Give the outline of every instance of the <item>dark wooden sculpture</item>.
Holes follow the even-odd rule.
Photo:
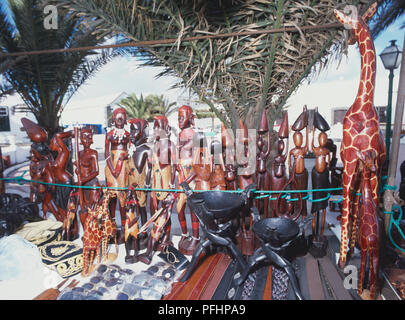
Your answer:
[[[193,172],[193,139],[195,132],[193,128],[194,124],[194,117],[192,107],[185,105],[180,107],[178,113],[178,122],[180,130],[178,141],[179,156],[177,164],[178,175],[178,183],[180,184],[188,178]],[[181,238],[179,244],[179,251],[184,254],[189,255],[193,254],[199,243],[199,223],[197,218],[192,210],[190,210],[191,214],[192,228],[192,237],[189,236],[187,229],[187,224],[185,216],[186,202],[186,197],[184,193],[181,193],[176,206],[182,232]],[[193,182],[190,187],[194,188]]]
[[[312,139],[311,148],[315,155],[315,165],[313,168],[311,173],[312,189],[326,189],[330,187],[329,176],[329,171],[328,164],[330,164],[330,151],[325,147],[327,142],[327,136],[324,131],[329,130],[329,126],[320,114],[319,114],[317,109],[315,112],[313,134]],[[324,227],[326,215],[326,209],[328,205],[327,191],[314,191],[312,194],[312,201],[311,212],[313,216],[312,227],[312,245],[309,251],[316,257],[324,256],[326,253],[326,246],[327,242],[324,236]],[[321,130],[318,136],[319,147],[316,147],[314,143],[315,137],[315,129]],[[322,218],[320,222],[320,215],[322,212]]]
[[[153,132],[155,144],[154,142],[152,157],[152,170],[153,174],[152,179],[152,189],[159,189],[164,190],[175,189],[176,167],[176,149],[175,145],[170,139],[171,129],[169,125],[168,120],[165,116],[155,116]],[[157,211],[164,207],[166,203],[166,198],[170,197],[171,192],[165,191],[153,191],[151,194],[150,209],[151,207],[151,216],[155,215]],[[170,215],[165,217],[170,220],[165,221],[164,236],[160,241],[161,245],[158,249],[171,244],[170,236],[171,224]],[[149,237],[147,245],[147,254],[138,258],[147,264],[150,259],[157,239],[154,240]],[[164,211],[168,214],[167,207]],[[159,223],[163,223],[162,219]],[[145,224],[142,225],[143,229]]]
[[[268,126],[268,122],[266,110],[264,109],[261,116],[261,119],[258,130],[257,145],[258,151],[256,157],[256,190],[270,190],[270,185],[271,181],[270,174],[267,169],[267,160],[270,154],[271,149],[270,146],[270,132]],[[269,217],[269,198],[265,196],[264,200],[256,199],[256,206],[261,212],[261,201],[263,204],[263,217],[265,218]],[[266,145],[265,143],[264,136],[266,136]]]
[[[243,121],[240,119],[240,128],[237,137],[237,145],[236,150],[237,154],[238,170],[239,188],[243,190],[254,183],[254,178],[255,170],[253,170],[254,166],[249,162],[251,155],[255,161],[255,155],[252,155],[249,146],[249,140],[248,131]],[[252,205],[251,203],[240,212],[240,219],[241,231],[237,235],[237,242],[243,254],[250,256],[253,254],[255,249],[258,244],[252,229],[253,222],[251,214],[249,216],[248,208]]]
[[[375,152],[377,156],[377,168],[376,172],[371,174],[370,182],[374,200],[376,204],[378,200],[378,184],[379,171],[385,160],[385,146],[379,128],[379,122],[378,115],[374,106],[374,95],[376,64],[376,55],[372,36],[369,29],[367,22],[374,14],[377,8],[377,3],[373,3],[363,16],[354,16],[350,17],[337,10],[334,11],[337,20],[342,24],[350,26],[351,36],[349,44],[358,43],[361,59],[361,77],[357,95],[354,102],[347,112],[343,121],[343,138],[341,148],[341,158],[344,165],[343,180],[343,196],[341,226],[341,241],[339,265],[342,269],[346,263],[349,236],[348,230],[351,217],[353,197],[352,192],[356,189],[356,185],[359,174],[359,159],[357,156],[357,151],[363,153],[370,150]]]
[[[5,165],[2,154],[2,149],[0,146],[0,179],[2,179],[4,178],[3,173],[5,169]],[[0,194],[4,194],[6,190],[5,186],[5,182],[4,180],[0,180]]]
[[[137,193],[133,186],[129,186],[127,193],[126,202],[126,216],[125,233],[124,237],[126,253],[125,260],[126,263],[134,263],[138,261],[138,243],[139,225],[138,221],[140,220],[139,205],[137,199]],[[131,250],[135,253],[131,255]]]
[[[400,171],[401,177],[399,189],[399,195],[400,199],[404,200],[405,202],[405,161],[403,161],[400,166]]]
[[[170,241],[171,221],[171,212],[177,197],[176,193],[170,192],[168,194],[162,202],[161,208],[157,211],[155,213],[145,225],[143,225],[140,231],[148,226],[153,223],[150,236],[148,239],[148,243],[146,252],[138,256],[138,259],[142,262],[146,264],[150,264],[153,256],[153,253],[157,250],[162,251],[173,243]]]
[[[71,137],[72,132],[62,132],[55,134],[48,146],[48,136],[45,130],[27,118],[22,118],[21,121],[28,135],[32,142],[30,154],[30,174],[32,180],[48,183],[56,183],[71,184],[71,174],[65,170],[66,168],[70,153],[63,140],[65,138]],[[56,185],[47,185],[39,183],[31,183],[30,188],[30,201],[37,203],[42,203],[43,216],[45,220],[47,212],[50,210],[57,220],[63,222],[66,215],[66,206],[59,205],[62,201],[56,197]],[[53,157],[51,150],[58,152],[56,158]],[[67,193],[71,192],[68,188]]]
[[[358,230],[359,234],[359,238],[358,239],[361,251],[361,265],[358,283],[358,291],[359,295],[363,295],[364,283],[364,279],[366,272],[366,263],[368,260],[369,272],[367,287],[369,290],[369,296],[363,296],[372,300],[376,298],[378,287],[379,277],[378,279],[379,269],[380,226],[378,208],[374,199],[371,183],[371,178],[372,174],[376,174],[377,168],[377,156],[374,150],[368,150],[362,153],[358,152],[356,153],[360,161],[360,169],[362,173],[361,190],[362,194],[361,199],[362,201],[360,215],[360,221]]]
[[[106,161],[105,173],[106,183],[108,187],[119,188],[126,188],[128,185],[128,175],[126,163],[128,156],[129,132],[124,127],[127,122],[127,117],[125,109],[121,108],[118,108],[113,112],[112,117],[113,127],[107,132],[105,140],[105,152],[104,154]],[[117,201],[119,207],[121,222],[121,230],[119,242],[123,242],[124,229],[126,217],[125,214],[126,190],[120,189],[111,189],[116,195],[110,202],[110,210],[113,220],[115,217],[115,213]]]
[[[288,118],[288,114],[289,113],[285,112],[283,120],[278,133],[279,140],[277,142],[277,154],[271,166],[270,179],[270,190],[282,190],[287,182],[287,175],[285,165],[288,153],[288,143],[289,133]],[[270,203],[271,213],[272,217],[274,217],[277,206],[277,202],[273,199]],[[286,209],[286,203],[285,198],[280,199],[280,211],[285,213]],[[271,198],[277,198],[279,194],[275,193],[271,194]],[[283,142],[285,138],[286,142]]]
[[[337,146],[331,138],[328,138],[325,146],[329,151],[331,155],[330,158],[329,168],[331,173],[330,178],[330,188],[342,188],[342,181],[343,167],[337,167]],[[341,206],[342,208],[341,202],[338,203],[330,200],[329,207],[330,211],[337,211],[341,212]],[[331,195],[340,195],[342,191],[336,190],[330,191]],[[338,206],[338,209],[335,207]]]
[[[237,171],[235,159],[235,142],[232,135],[230,133],[226,128],[224,124],[221,121],[221,132],[222,148],[223,156],[225,167],[225,174],[226,190],[238,190],[237,181]]]
[[[288,165],[290,174],[290,178],[294,173],[294,178],[296,182],[295,185],[296,190],[306,190],[308,185],[308,172],[305,166],[305,157],[308,151],[308,115],[306,106],[304,106],[303,111],[297,119],[291,128],[296,132],[294,132],[293,139],[295,146],[294,148],[290,150],[288,157]],[[302,209],[302,217],[305,218],[307,214],[306,201],[307,200],[303,200]],[[304,129],[306,130],[306,139],[305,144],[303,147],[303,134],[299,131]],[[293,197],[297,197],[299,194],[292,194]],[[293,157],[293,162],[291,161],[291,157]],[[302,194],[303,197],[306,194]]]
[[[239,134],[237,138],[238,140],[237,151],[238,155],[237,159],[239,167],[238,173],[239,183],[239,188],[244,189],[250,184],[254,183],[254,176],[255,170],[252,170],[252,167],[249,166],[249,162],[250,156],[248,131],[243,121],[240,119],[240,130]]]
[[[128,174],[128,186],[136,188],[151,188],[152,166],[152,151],[147,142],[147,132],[148,122],[144,119],[129,119],[130,127],[130,146],[128,152],[127,170]],[[135,192],[136,198],[137,210],[140,216],[142,226],[147,220],[147,212],[146,208],[147,200],[147,192],[138,190]],[[145,232],[139,235],[140,244],[140,251],[146,247],[147,239],[147,233]]]
[[[77,186],[95,187],[99,187],[100,185],[98,178],[99,171],[98,158],[98,152],[90,147],[93,143],[93,133],[91,128],[75,128],[75,139],[76,159],[74,163],[76,167],[75,172],[77,176]],[[65,223],[66,236],[65,240],[70,240],[70,229],[73,225],[72,235],[77,235],[77,220],[75,219],[79,205],[80,207],[79,216],[83,229],[85,228],[85,221],[86,221],[89,208],[93,208],[97,201],[98,193],[98,189],[86,189],[80,188],[71,191],[67,208],[67,215]],[[83,150],[79,151],[79,135],[80,137],[80,142],[83,146]]]

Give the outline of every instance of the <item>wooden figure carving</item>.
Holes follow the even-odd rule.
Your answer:
[[[121,108],[117,108],[112,115],[112,119],[114,127],[106,133],[105,146],[105,157],[106,161],[105,174],[106,182],[108,187],[121,188],[126,188],[128,185],[128,175],[126,163],[128,156],[129,132],[124,127],[127,121],[127,117],[125,109]],[[114,197],[110,203],[110,209],[112,217],[115,218],[115,212],[117,201],[117,199],[121,218],[121,231],[124,228],[126,219],[125,212],[126,190],[112,189],[118,197]],[[120,241],[121,244],[123,240],[123,232],[121,232]]]
[[[343,167],[337,167],[337,147],[333,140],[329,137],[325,146],[329,151],[331,155],[330,157],[330,161],[329,168],[331,173],[330,178],[330,188],[340,188],[342,185],[342,181]],[[338,204],[335,202],[330,201],[329,206],[331,211],[342,211],[341,210],[341,203]],[[335,191],[330,191],[331,195],[340,195],[341,191],[337,190],[333,190]],[[339,209],[337,210],[336,209],[337,204]]]
[[[185,105],[180,107],[178,113],[178,123],[180,130],[178,141],[179,157],[177,164],[177,168],[179,175],[178,179],[180,184],[188,178],[193,172],[193,139],[195,132],[193,128],[194,124],[194,117],[192,107]],[[187,255],[191,255],[197,247],[200,240],[199,235],[199,223],[198,219],[192,210],[190,210],[191,214],[192,228],[192,236],[190,239],[187,229],[187,224],[185,216],[186,202],[186,195],[181,192],[176,206],[182,232],[181,238],[179,244],[179,251]],[[193,184],[189,187],[194,188]]]
[[[223,156],[225,167],[225,181],[227,190],[238,190],[237,183],[237,170],[235,160],[235,146],[233,137],[229,133],[225,127],[225,126],[221,121],[221,132],[222,148]]]
[[[240,171],[238,175],[239,181],[239,188],[244,189],[250,184],[254,183],[254,175],[253,175],[255,171],[249,167],[249,160],[248,162],[250,156],[249,151],[249,142],[248,131],[245,125],[241,119],[240,121],[240,127],[241,133],[238,138],[238,144],[240,148],[237,147],[237,151],[239,154],[238,159],[238,163],[245,159],[244,163],[240,163],[239,166]]]
[[[288,118],[288,114],[289,113],[285,112],[283,120],[278,133],[279,140],[277,142],[277,155],[272,163],[271,167],[270,178],[270,190],[282,190],[287,182],[287,175],[285,167],[285,163],[287,158],[288,152],[288,142],[289,133]],[[270,203],[270,207],[272,211],[272,216],[275,216],[276,206],[277,208],[277,202],[273,199]],[[286,202],[284,198],[280,200],[280,211],[285,213],[286,209]],[[276,192],[270,196],[277,199],[278,195]],[[284,139],[287,141],[284,143]]]
[[[56,133],[48,145],[48,136],[45,130],[27,118],[22,118],[21,121],[28,135],[32,142],[30,153],[30,174],[32,180],[48,183],[52,183],[71,184],[72,182],[70,173],[66,171],[66,168],[70,153],[63,140],[72,136],[72,132],[64,132]],[[30,188],[30,201],[37,203],[42,203],[43,216],[45,220],[47,212],[50,210],[57,220],[63,222],[66,215],[65,209],[68,197],[63,195],[71,193],[68,187],[63,189],[67,191],[59,192],[55,185],[47,185],[39,183],[31,183]],[[51,151],[57,152],[56,158],[54,158]]]
[[[315,114],[313,133],[311,148],[315,155],[315,165],[313,168],[311,173],[312,189],[326,189],[330,187],[329,176],[329,172],[328,163],[330,166],[330,152],[328,148],[326,148],[327,136],[324,131],[329,130],[329,126],[325,126],[326,123],[316,109]],[[326,242],[324,238],[324,227],[326,215],[326,209],[328,206],[327,191],[314,191],[312,194],[313,203],[312,201],[311,212],[313,214],[312,229],[312,233],[313,247],[322,251],[317,253],[318,254],[323,255],[327,253],[325,251],[326,247]],[[316,147],[314,142],[315,138],[315,130],[317,129],[321,130],[318,136],[319,147]],[[320,121],[316,121],[319,119],[323,119],[324,124]],[[320,215],[322,212],[322,219],[320,222]]]
[[[295,130],[293,137],[293,139],[295,146],[294,148],[290,150],[288,157],[288,165],[290,174],[290,178],[293,174],[294,166],[295,168],[294,175],[296,183],[294,187],[298,190],[306,190],[308,185],[308,172],[305,166],[305,156],[308,151],[308,123],[307,119],[308,115],[307,110],[305,105],[304,110],[294,124],[293,123],[292,129]],[[301,200],[303,201],[302,210],[302,217],[305,218],[307,214],[306,200]],[[302,146],[303,142],[303,134],[298,130],[303,130],[305,127],[306,133],[306,141],[304,146]],[[291,157],[293,157],[293,164],[292,166]],[[297,194],[291,194],[295,197],[297,197]]]
[[[117,231],[117,227],[115,221],[111,216],[109,210],[109,204],[112,199],[116,197],[116,192],[110,190],[106,190],[103,195],[100,203],[95,206],[94,210],[89,209],[88,216],[85,224],[83,238],[83,265],[82,276],[88,276],[91,272],[91,267],[94,261],[103,262],[107,260],[108,246],[109,241],[111,238],[115,238],[116,253],[118,256],[118,248],[116,235]]]
[[[93,132],[91,128],[75,128],[75,139],[76,159],[74,163],[76,167],[75,172],[77,176],[77,186],[98,187],[100,186],[98,178],[99,171],[98,158],[98,152],[91,148],[93,141]],[[67,216],[65,220],[66,239],[70,241],[70,229],[73,224],[72,234],[77,234],[77,220],[75,220],[78,208],[80,205],[79,217],[84,230],[85,221],[86,221],[89,208],[93,208],[97,201],[98,189],[86,189],[81,188],[71,191],[67,209]],[[80,137],[80,142],[83,146],[83,150],[79,151],[79,135]]]
[[[212,158],[209,150],[207,145],[207,141],[204,133],[197,132],[194,136],[194,146],[196,146],[193,156],[193,171],[191,175],[187,177],[185,181],[189,184],[194,181],[196,190],[210,190],[210,186],[212,171]]]
[[[153,254],[156,250],[162,251],[168,246],[173,244],[170,239],[171,225],[171,212],[175,201],[177,197],[175,193],[170,192],[165,198],[162,202],[162,206],[150,219],[141,229],[144,229],[153,223],[150,236],[148,239],[148,244],[146,252],[138,256],[138,259],[142,262],[146,264],[150,264],[152,260]]]
[[[250,155],[248,131],[242,120],[240,120],[240,131],[237,137],[238,144],[236,149],[239,168],[238,172],[239,184],[240,189],[245,189],[249,185],[254,183],[254,174],[256,170],[253,170],[249,163]],[[252,230],[253,222],[252,216],[248,212],[249,204],[240,214],[240,219],[241,231],[237,235],[237,241],[243,254],[250,256],[253,254],[257,244],[256,242],[256,238]]]
[[[261,116],[261,119],[258,130],[257,146],[258,150],[256,157],[256,190],[270,190],[270,174],[267,169],[267,160],[270,154],[271,149],[270,146],[270,134],[268,126],[268,121],[267,117],[266,110],[264,109]],[[260,211],[260,203],[263,202],[263,217],[266,218],[268,217],[269,203],[269,199],[270,198],[266,197],[262,200],[258,199],[256,201],[256,206]],[[264,138],[265,134],[267,136],[267,140],[266,145]]]
[[[358,291],[359,295],[363,294],[363,286],[366,269],[366,263],[368,260],[369,268],[368,286],[369,292],[369,299],[374,300],[376,296],[378,288],[379,252],[380,226],[378,210],[374,197],[371,184],[371,176],[377,172],[376,159],[377,156],[375,150],[368,150],[364,152],[356,152],[356,154],[360,160],[360,169],[362,173],[361,189],[362,197],[361,195],[362,202],[361,206],[359,226],[358,230],[359,234],[359,242],[361,253],[361,265],[358,283]]]
[[[137,191],[134,190],[134,187],[130,186],[127,191],[126,204],[126,213],[125,236],[125,247],[126,251],[125,262],[128,263],[134,263],[138,261],[138,235],[139,231],[138,222],[140,218],[139,209],[140,207],[137,201]],[[133,250],[135,254],[131,255],[131,250]]]
[[[369,150],[373,150],[377,156],[377,171],[371,175],[370,181],[375,203],[378,201],[378,181],[379,171],[385,160],[385,146],[379,128],[379,122],[378,115],[374,107],[374,94],[376,63],[376,55],[372,36],[368,27],[367,22],[374,14],[378,3],[374,3],[366,12],[363,16],[349,17],[337,10],[334,11],[335,15],[340,23],[351,26],[351,33],[350,44],[354,44],[357,41],[360,51],[361,59],[361,77],[357,95],[354,102],[347,112],[343,122],[343,138],[341,146],[341,157],[344,166],[343,179],[343,196],[341,226],[341,241],[339,265],[342,269],[346,265],[348,242],[348,230],[351,208],[353,199],[351,195],[354,189],[359,170],[359,159],[357,156],[357,151],[363,153]]]
[[[153,133],[155,142],[152,155],[153,163],[152,169],[153,173],[152,182],[152,189],[162,189],[164,190],[175,189],[176,167],[176,148],[174,143],[170,139],[171,129],[169,125],[168,120],[165,116],[156,116],[154,122],[154,129]],[[167,191],[153,191],[151,194],[151,202],[150,204],[151,212],[152,217],[158,209],[163,205],[165,200],[171,193]],[[168,227],[165,234],[165,242],[170,242],[170,228]],[[152,240],[148,239],[148,249]],[[171,221],[166,223],[169,227]],[[142,227],[143,229],[145,224],[144,223]]]
[[[225,169],[226,171],[223,156],[221,143],[214,139],[211,143],[211,156],[212,162],[211,167],[212,165],[212,171],[210,181],[210,190],[226,190]]]
[[[151,188],[152,166],[152,150],[147,144],[147,132],[148,122],[144,119],[131,119],[128,121],[130,124],[130,140],[131,142],[128,153],[129,158],[127,162],[128,168],[127,167],[128,177],[128,185],[137,188]],[[135,194],[136,196],[137,210],[140,216],[141,224],[145,224],[147,220],[147,213],[146,209],[147,197],[147,192],[138,190]],[[143,233],[139,235],[140,241],[140,251],[146,247],[147,239],[147,233]]]

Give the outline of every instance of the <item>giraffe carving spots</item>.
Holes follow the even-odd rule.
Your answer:
[[[366,20],[370,19],[376,11],[377,4],[374,4],[367,9],[366,13],[362,16],[351,17],[346,15],[338,10],[334,11],[337,19],[340,23],[350,25],[359,48],[361,59],[361,64],[360,81],[355,101],[346,114],[343,123],[343,138],[341,148],[341,155],[344,166],[343,179],[343,196],[341,226],[341,240],[339,265],[342,269],[346,262],[349,231],[348,227],[354,218],[351,211],[355,200],[352,196],[352,191],[361,192],[358,181],[361,169],[358,165],[358,152],[363,152],[367,150],[374,150],[378,160],[376,166],[377,171],[373,172],[372,181],[376,180],[376,175],[378,175],[378,171],[385,159],[385,148],[381,143],[379,132],[378,116],[373,104],[374,91],[375,87],[376,57],[375,49],[372,37]],[[373,197],[372,201],[377,202],[377,193],[373,191]],[[378,184],[377,180],[372,190],[378,190]]]

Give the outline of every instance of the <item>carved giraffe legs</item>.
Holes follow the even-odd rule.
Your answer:
[[[378,271],[379,251],[373,242],[379,240],[374,236],[371,237],[374,239],[368,239],[368,246],[364,249],[361,250],[361,262],[359,278],[358,283],[358,294],[362,295],[364,287],[363,287],[367,257],[368,255],[369,261],[369,275],[367,285],[369,289],[370,293],[370,299],[374,301],[377,291]]]
[[[377,291],[378,283],[377,285],[378,279],[378,270],[379,256],[379,252],[378,248],[374,248],[376,247],[370,249],[369,256],[369,268],[370,270],[369,281],[370,299],[375,299],[375,298]]]
[[[348,232],[349,220],[351,216],[350,213],[351,205],[352,201],[351,200],[353,188],[354,178],[354,174],[350,175],[344,171],[343,178],[343,202],[342,206],[341,229],[341,234],[340,255],[339,264],[340,268],[344,268],[345,264],[346,264],[348,243]]]
[[[353,254],[357,240],[358,228],[358,219],[360,208],[360,202],[359,204],[360,197],[359,195],[360,189],[358,189],[355,198],[352,208],[353,215],[351,220],[351,234],[349,246],[350,250],[350,254]]]

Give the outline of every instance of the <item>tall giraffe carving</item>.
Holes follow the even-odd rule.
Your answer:
[[[375,3],[361,16],[353,17],[349,17],[337,10],[334,10],[335,16],[340,23],[351,27],[351,36],[348,44],[353,44],[357,42],[361,57],[361,74],[359,88],[354,102],[345,115],[343,122],[343,138],[341,146],[341,158],[344,165],[343,180],[343,196],[341,226],[341,240],[339,265],[342,269],[346,264],[349,233],[348,232],[352,209],[353,201],[353,191],[359,187],[357,185],[361,176],[359,169],[359,159],[356,152],[362,152],[374,150],[378,158],[377,167],[377,173],[372,174],[370,181],[373,195],[373,200],[377,205],[378,197],[378,178],[382,165],[385,160],[385,145],[379,129],[379,122],[378,115],[374,106],[375,72],[376,74],[376,55],[373,40],[367,22],[374,14],[377,8],[377,3]]]

